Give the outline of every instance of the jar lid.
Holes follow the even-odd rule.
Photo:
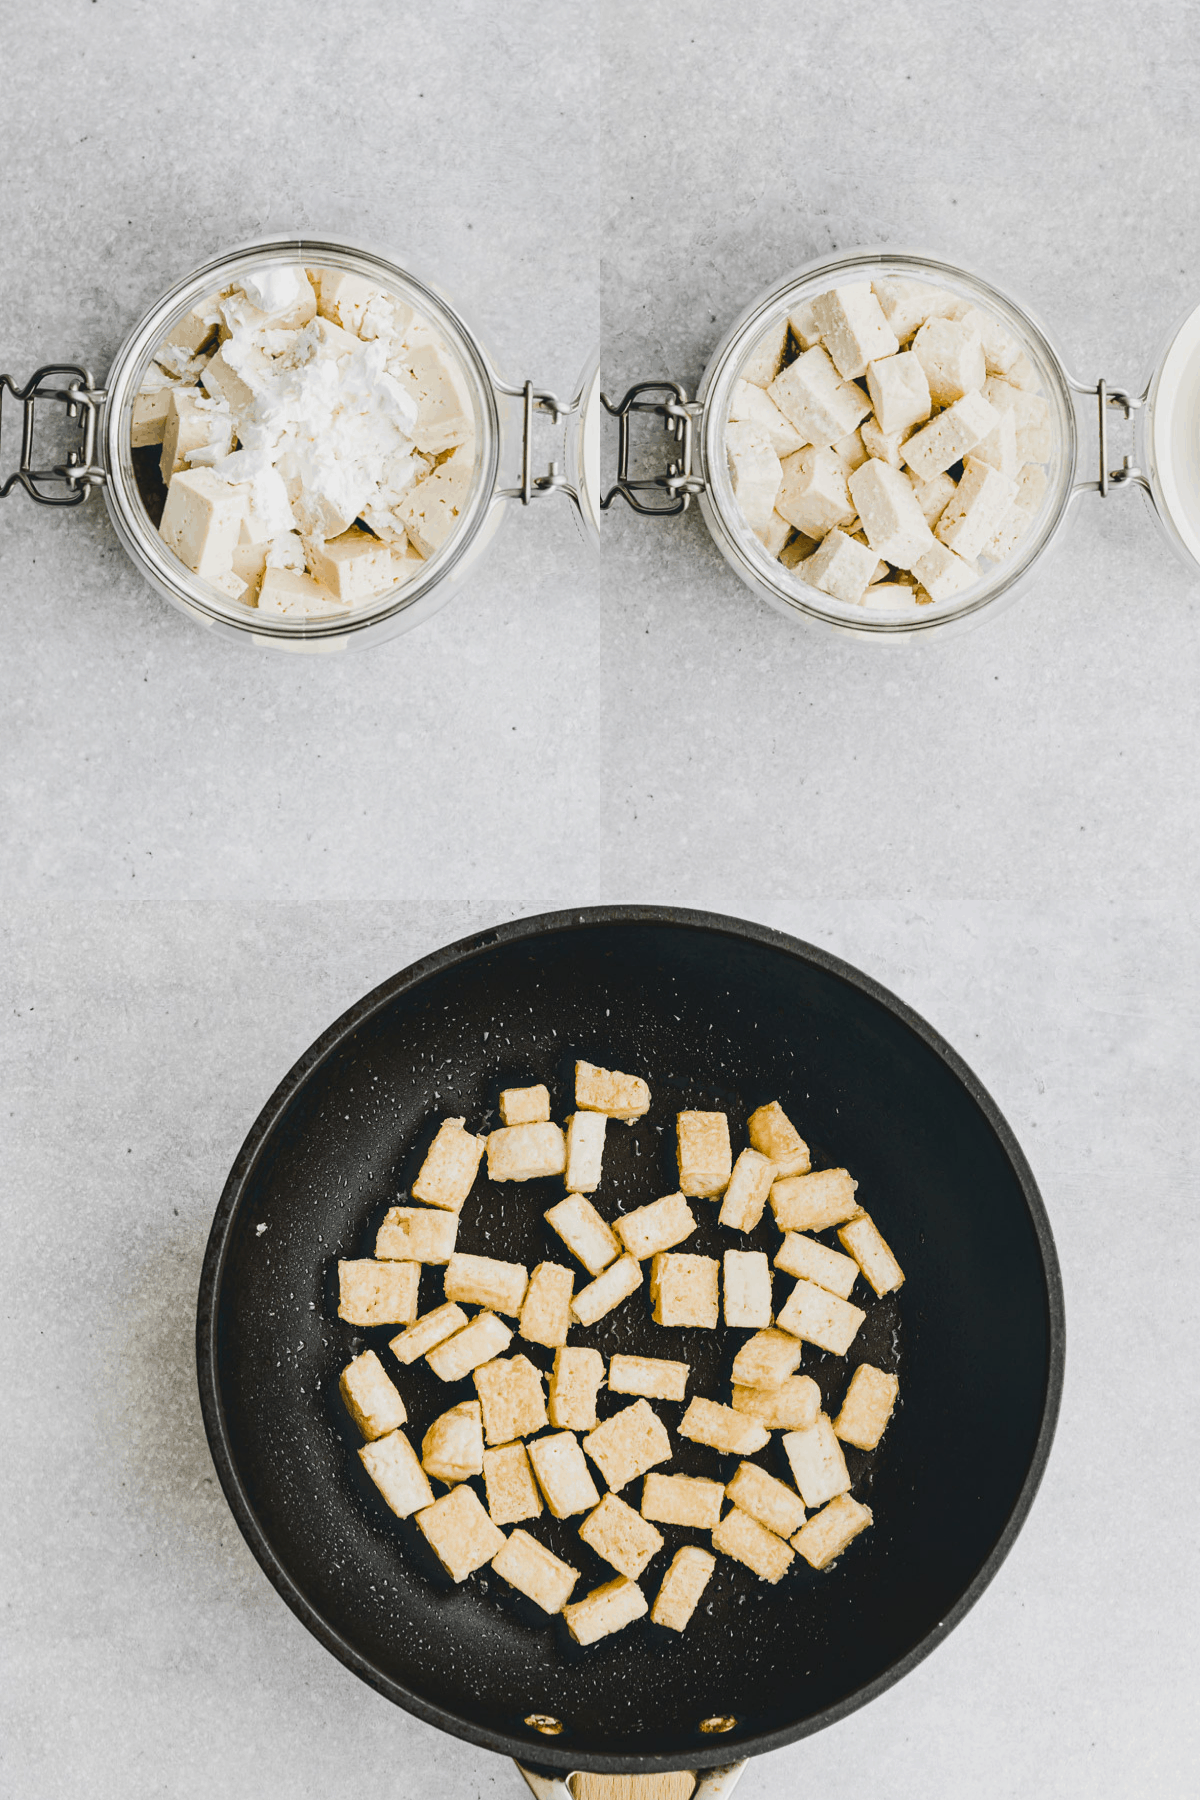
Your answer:
[[[1177,325],[1157,366],[1146,400],[1143,450],[1153,499],[1173,547],[1192,571],[1200,570],[1200,306],[1195,306]]]

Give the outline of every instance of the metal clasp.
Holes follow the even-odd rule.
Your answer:
[[[524,407],[521,487],[498,489],[498,497],[518,499],[526,506],[534,499],[553,493],[563,493],[579,507],[580,499],[578,492],[562,473],[558,461],[551,461],[544,475],[536,477],[532,474],[533,451],[533,422],[535,412],[549,413],[556,424],[579,409],[580,400],[562,401],[552,392],[534,389],[529,380],[521,387],[512,386],[497,379],[494,384],[502,393],[523,400]]]
[[[1069,384],[1074,391],[1086,397],[1095,397],[1098,410],[1098,445],[1099,467],[1098,480],[1075,483],[1075,491],[1098,491],[1102,497],[1107,497],[1111,488],[1139,485],[1151,493],[1149,478],[1134,463],[1131,455],[1125,455],[1121,467],[1109,470],[1109,408],[1119,409],[1128,422],[1135,411],[1145,405],[1149,392],[1148,388],[1139,395],[1133,395],[1122,389],[1110,389],[1103,378],[1094,385],[1079,382],[1068,375]]]
[[[86,501],[93,487],[104,485],[106,473],[95,461],[100,408],[106,394],[95,386],[89,370],[75,365],[48,365],[38,369],[24,388],[19,388],[9,375],[0,373],[0,442],[2,438],[4,393],[8,392],[23,408],[21,453],[18,467],[0,486],[0,498],[5,498],[18,482],[37,503],[53,506],[74,506]],[[71,450],[66,463],[43,469],[33,468],[35,413],[38,400],[56,402],[65,406],[68,419],[78,420],[82,434],[79,446]],[[67,386],[58,385],[66,378]]]
[[[616,403],[601,394],[604,409],[619,420],[618,470],[616,484],[602,497],[601,506],[606,511],[620,494],[637,513],[664,516],[682,513],[689,506],[692,497],[705,491],[705,480],[694,472],[695,423],[703,408],[689,401],[684,387],[673,381],[647,381],[636,384]],[[679,444],[679,456],[669,464],[665,475],[636,479],[630,476],[631,420],[634,413],[652,413],[662,417],[665,429]],[[667,503],[658,505],[646,504],[639,496],[650,491],[666,491]],[[641,398],[649,394],[666,395],[666,399]]]

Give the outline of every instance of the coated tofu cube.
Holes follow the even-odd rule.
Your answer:
[[[572,1318],[582,1326],[592,1325],[636,1291],[642,1284],[642,1270],[637,1260],[623,1255],[602,1274],[576,1294],[572,1302]]]
[[[829,532],[816,552],[801,566],[800,573],[808,584],[847,604],[858,604],[875,573],[878,558],[874,551],[837,530]]]
[[[826,350],[818,345],[806,351],[780,372],[768,390],[770,397],[807,444],[826,449],[840,438],[857,428],[870,411],[869,398],[854,383],[842,380]]]
[[[929,481],[920,480],[911,470],[907,474],[920,510],[927,524],[933,528],[945,507],[953,497],[956,490],[956,484],[952,477],[944,473],[936,475]]]
[[[901,448],[913,434],[916,428],[910,426],[893,433],[885,433],[873,417],[864,421],[861,431],[864,443],[870,456],[895,469],[901,469],[904,460]]]
[[[727,1327],[759,1329],[771,1325],[772,1293],[770,1266],[765,1252],[729,1250],[724,1253],[724,1321]]]
[[[374,1351],[368,1349],[354,1359],[342,1370],[339,1383],[342,1398],[364,1438],[370,1440],[380,1438],[405,1423],[407,1415],[403,1400]]]
[[[972,455],[965,459],[964,472],[954,497],[941,514],[935,531],[938,540],[968,562],[979,556],[1002,522],[1013,502],[1017,491],[1015,481],[998,469]]]
[[[592,1276],[599,1276],[622,1253],[620,1241],[592,1204],[582,1195],[573,1194],[543,1214],[547,1222]]]
[[[430,558],[445,544],[457,527],[467,502],[475,466],[473,442],[468,441],[454,451],[430,473],[406,488],[394,510],[395,516],[422,558]]]
[[[803,1375],[792,1375],[773,1388],[762,1388],[733,1384],[732,1403],[734,1410],[747,1414],[769,1430],[790,1430],[805,1429],[814,1423],[821,1409],[821,1392],[815,1381]]]
[[[604,1378],[604,1358],[594,1349],[576,1346],[564,1346],[557,1351],[549,1386],[549,1422],[558,1430],[589,1431],[597,1425],[597,1395]]]
[[[552,1515],[559,1519],[589,1510],[598,1503],[600,1496],[588,1468],[578,1440],[569,1430],[533,1440],[526,1448],[538,1484]]]
[[[780,457],[758,425],[730,423],[726,428],[725,449],[733,490],[747,524],[755,533],[766,528],[773,514],[782,476]]]
[[[790,1334],[772,1328],[758,1332],[739,1349],[733,1361],[732,1378],[735,1385],[766,1389],[778,1387],[798,1368],[802,1357],[802,1343]]]
[[[776,1164],[755,1148],[743,1150],[735,1162],[730,1180],[723,1197],[718,1221],[722,1226],[743,1232],[753,1231],[760,1222],[772,1184],[776,1176]]]
[[[346,607],[309,575],[288,568],[265,566],[259,584],[256,605],[260,613],[283,617],[316,617],[344,612]]]
[[[743,378],[734,382],[730,400],[729,421],[750,425],[758,431],[779,458],[803,447],[804,441],[791,423],[787,420],[761,385],[756,385]]]
[[[778,557],[793,534],[791,524],[777,512],[773,512],[770,520],[767,525],[755,533],[771,557]]]
[[[903,351],[893,356],[872,362],[866,370],[867,383],[876,419],[881,430],[886,434],[898,433],[929,420],[932,408],[928,380],[920,359],[910,351]]]
[[[608,1381],[610,1392],[679,1401],[684,1400],[689,1370],[688,1363],[663,1359],[615,1353],[610,1359]]]
[[[995,410],[1013,412],[1016,431],[1016,453],[1019,464],[1046,462],[1052,453],[1053,443],[1048,403],[1042,395],[1025,391],[1000,378],[989,377],[983,391]]]
[[[967,394],[981,390],[987,377],[985,358],[979,336],[971,326],[961,321],[945,318],[933,318],[923,324],[913,340],[911,353],[924,371],[932,401],[939,406],[945,407]]]
[[[459,1583],[476,1570],[492,1560],[504,1546],[506,1535],[495,1526],[472,1488],[464,1483],[416,1514],[416,1523],[440,1562],[455,1583]]]
[[[988,375],[1006,376],[1022,354],[1020,346],[1004,328],[995,316],[976,307],[968,307],[955,315],[960,322],[979,337],[983,351]]]
[[[746,1121],[751,1147],[774,1165],[776,1179],[806,1173],[810,1166],[809,1148],[777,1101],[773,1101],[756,1109]]]
[[[501,1526],[540,1516],[542,1503],[525,1445],[520,1442],[513,1442],[494,1449],[485,1449],[483,1455],[483,1473],[488,1509],[494,1523]]]
[[[833,443],[832,449],[851,470],[860,466],[867,459],[869,452],[863,440],[861,427]]]
[[[854,1539],[873,1522],[872,1511],[847,1493],[835,1498],[819,1513],[805,1524],[792,1540],[793,1546],[814,1569],[822,1570],[828,1567]]]
[[[651,1297],[655,1323],[665,1327],[694,1326],[712,1329],[719,1323],[719,1263],[713,1258],[677,1252],[667,1252],[654,1256],[651,1265]]]
[[[692,1399],[678,1428],[680,1435],[724,1453],[746,1457],[754,1455],[770,1441],[770,1430],[747,1414],[706,1398],[697,1397]]]
[[[889,325],[869,281],[836,287],[815,298],[812,304],[814,319],[820,328],[822,340],[843,380],[854,380],[866,374],[869,362],[893,356],[899,349],[899,341]]]
[[[376,1237],[375,1253],[376,1259],[435,1264],[447,1264],[454,1250],[459,1220],[457,1215],[423,1208],[394,1207],[389,1209]]]
[[[801,304],[788,318],[788,327],[792,336],[800,350],[805,351],[819,345],[821,334],[813,309],[813,304],[811,300]]]
[[[761,1579],[775,1585],[787,1571],[794,1558],[794,1553],[788,1544],[766,1528],[748,1513],[735,1505],[712,1532],[712,1547],[746,1566]]]
[[[862,1309],[805,1279],[800,1279],[778,1315],[776,1322],[780,1328],[834,1355],[845,1355],[866,1315]]]
[[[447,1303],[419,1317],[402,1332],[390,1341],[390,1349],[402,1364],[408,1365],[423,1356],[467,1325],[469,1316],[457,1305]]]
[[[433,1501],[433,1492],[428,1479],[403,1430],[397,1429],[387,1435],[363,1445],[358,1452],[364,1467],[388,1506],[402,1520]]]
[[[566,1166],[566,1147],[562,1129],[555,1123],[548,1121],[501,1128],[487,1135],[488,1178],[494,1182],[523,1181],[564,1174]]]
[[[742,1461],[724,1491],[734,1505],[781,1538],[790,1538],[805,1521],[805,1508],[796,1492],[754,1463]]]
[[[444,1382],[460,1381],[475,1368],[492,1359],[506,1349],[511,1342],[512,1332],[494,1313],[484,1312],[477,1315],[469,1324],[437,1345],[427,1353],[426,1359],[433,1372]]]
[[[390,547],[372,534],[355,525],[347,531],[323,541],[312,540],[309,551],[310,572],[334,597],[347,606],[360,603],[391,588],[395,583]]]
[[[155,353],[156,357],[166,351],[175,350],[180,351],[187,357],[193,357],[205,348],[212,339],[217,328],[215,318],[207,316],[213,309],[202,303],[184,314],[169,330],[159,344]],[[165,366],[170,367],[170,358]]]
[[[1010,557],[1028,529],[1033,517],[1032,513],[1020,506],[1012,506],[984,549],[984,554],[996,562]]]
[[[933,600],[945,599],[971,586],[978,578],[978,572],[972,565],[936,539],[932,546],[913,566],[913,572]]]
[[[811,1511],[825,1505],[827,1501],[850,1490],[851,1484],[841,1447],[827,1415],[821,1412],[812,1427],[787,1433],[781,1441],[797,1487],[806,1507]]]
[[[624,1628],[646,1613],[647,1605],[639,1585],[621,1575],[612,1581],[592,1590],[583,1600],[564,1607],[564,1615],[571,1637],[580,1645],[587,1645]]]
[[[715,1556],[696,1546],[686,1546],[677,1551],[665,1575],[650,1614],[653,1624],[681,1633],[689,1622],[715,1568]]]
[[[733,1168],[727,1116],[722,1112],[684,1111],[677,1114],[677,1157],[680,1176],[680,1190],[684,1195],[707,1198],[719,1196],[728,1184]]]
[[[845,1249],[855,1260],[878,1297],[882,1297],[903,1285],[904,1275],[896,1259],[869,1215],[862,1213],[839,1230],[839,1238]]]
[[[674,1525],[710,1530],[719,1522],[724,1491],[721,1482],[703,1478],[649,1473],[644,1480],[641,1509],[643,1518]]]
[[[482,1410],[486,1439],[489,1446],[507,1443],[515,1439],[527,1437],[543,1429],[548,1422],[540,1371],[522,1354],[506,1359],[496,1359],[475,1368],[473,1377]]]
[[[405,350],[399,359],[389,362],[389,371],[411,395],[417,404],[417,420],[412,432],[413,441],[422,452],[437,456],[451,447],[465,445],[474,434],[474,411],[463,377],[454,359],[442,345],[436,342],[419,344]]]
[[[871,285],[888,323],[901,343],[907,342],[927,319],[934,316],[944,316],[955,303],[955,296],[948,292],[917,281],[902,278],[876,280]]]
[[[506,1127],[550,1121],[550,1097],[547,1087],[541,1084],[520,1088],[511,1088],[501,1091],[499,1098],[499,1109],[502,1125]]]
[[[800,1233],[788,1233],[775,1259],[775,1267],[785,1273],[811,1281],[844,1299],[849,1298],[859,1271],[854,1259],[841,1254]]]
[[[338,1316],[348,1323],[365,1326],[393,1323],[407,1323],[415,1318],[417,1311],[420,1264],[406,1262],[383,1262],[362,1259],[338,1261],[340,1294]]]
[[[441,1124],[411,1189],[413,1199],[454,1212],[460,1211],[473,1185],[487,1139],[465,1131],[465,1118],[446,1118]]]
[[[781,517],[804,534],[820,540],[834,527],[849,523],[855,514],[847,485],[849,465],[830,448],[808,448],[786,458],[782,468],[782,478],[774,505]]]
[[[565,1344],[570,1324],[574,1276],[571,1269],[544,1261],[536,1266],[531,1276],[519,1317],[518,1332],[528,1341],[547,1347],[555,1348]]]
[[[204,389],[214,399],[224,401],[234,414],[242,414],[254,404],[256,371],[265,371],[265,360],[259,351],[251,350],[241,362],[240,370],[234,368],[223,345],[206,363],[200,377]]]
[[[510,1533],[504,1545],[492,1560],[492,1569],[517,1590],[548,1614],[555,1615],[563,1611],[578,1578],[578,1571],[556,1556],[525,1530],[517,1529]]]
[[[787,349],[788,322],[786,318],[774,322],[764,333],[750,354],[740,372],[743,380],[762,388],[768,387],[778,371]]]
[[[358,275],[331,269],[321,271],[319,305],[320,313],[350,333],[360,334],[369,308],[384,298],[382,291]]]
[[[575,1097],[576,1107],[582,1110],[597,1111],[630,1124],[647,1112],[650,1102],[650,1089],[643,1079],[616,1071],[605,1070],[584,1061],[576,1061]]]
[[[164,485],[169,485],[174,475],[190,463],[194,454],[214,445],[221,454],[229,451],[232,440],[232,420],[230,414],[198,389],[178,387],[169,390],[161,434],[160,473]],[[211,463],[211,456],[197,461]]]
[[[615,1492],[651,1468],[670,1459],[672,1452],[667,1430],[644,1398],[640,1399],[611,1417],[583,1438],[583,1448],[599,1469],[609,1488]]]
[[[888,610],[894,609],[913,610],[919,603],[916,597],[918,591],[915,586],[898,581],[881,581],[871,584],[866,591],[863,601],[864,606],[871,609]]]
[[[855,1371],[848,1388],[840,1411],[833,1423],[833,1430],[839,1439],[865,1451],[873,1451],[877,1446],[889,1421],[898,1393],[898,1378],[864,1362]]]
[[[850,490],[870,546],[878,556],[900,568],[910,569],[933,545],[934,540],[918,505],[910,482],[902,471],[873,458],[850,476]]]
[[[427,1475],[452,1486],[482,1474],[484,1446],[479,1402],[462,1402],[438,1417],[423,1437],[421,1461]]]
[[[570,1193],[590,1193],[600,1185],[607,1118],[603,1113],[578,1111],[568,1118],[565,1144],[566,1152],[565,1183]]]
[[[996,409],[981,393],[971,392],[947,407],[906,441],[903,447],[903,459],[919,480],[927,482],[960,460],[994,429],[996,422]]]
[[[628,1254],[640,1261],[666,1251],[686,1239],[695,1230],[696,1220],[682,1193],[673,1193],[634,1210],[614,1221],[614,1230]]]
[[[232,554],[249,499],[249,484],[231,484],[217,477],[210,468],[181,469],[172,477],[159,528],[160,536],[182,563],[203,578],[213,580],[232,569]]]
[[[1016,431],[1015,414],[1001,411],[998,416],[998,422],[991,432],[976,445],[971,453],[972,459],[988,464],[1009,478],[1015,480],[1019,472],[1020,465],[1016,447]]]
[[[445,1279],[446,1300],[475,1305],[485,1309],[515,1317],[520,1313],[528,1283],[528,1273],[523,1265],[499,1261],[490,1257],[454,1252],[447,1265]]]
[[[772,1186],[770,1200],[777,1224],[783,1232],[792,1230],[817,1232],[841,1223],[860,1211],[854,1196],[858,1186],[845,1169],[838,1168],[777,1180]]]
[[[579,1528],[579,1535],[598,1555],[631,1580],[636,1580],[654,1555],[662,1548],[664,1540],[660,1532],[617,1495],[609,1491]]]

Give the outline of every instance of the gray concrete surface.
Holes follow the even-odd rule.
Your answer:
[[[470,591],[413,636],[336,663],[264,657],[215,641],[160,603],[125,561],[101,506],[57,518],[14,498],[0,510],[3,717],[3,1485],[0,1788],[16,1797],[517,1795],[512,1767],[411,1721],[344,1672],[296,1623],[257,1570],[215,1486],[195,1401],[191,1340],[198,1263],[223,1175],[263,1099],[304,1046],[366,987],[472,926],[565,903],[652,900],[727,909],[827,945],[892,986],[967,1055],[1009,1116],[1040,1178],[1064,1260],[1071,1342],[1063,1425],[1042,1494],[1011,1559],[966,1623],[898,1689],[835,1729],[752,1768],[750,1794],[915,1797],[1183,1795],[1197,1768],[1196,1324],[1196,712],[1200,584],[1176,564],[1139,500],[1083,504],[1065,549],[1012,611],[966,636],[894,653],[789,626],[737,585],[694,517],[662,527],[613,516],[601,560],[580,553],[566,517],[514,517]],[[201,254],[288,220],[396,245],[446,286],[513,375],[566,385],[600,333],[611,383],[667,371],[693,383],[729,317],[778,272],[828,248],[876,240],[930,245],[1024,295],[1082,372],[1138,382],[1165,328],[1200,296],[1196,8],[1045,5],[533,5],[162,7],[5,7],[0,362],[20,375],[48,357],[108,359],[141,306]]]

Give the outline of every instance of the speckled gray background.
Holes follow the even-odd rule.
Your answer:
[[[55,517],[13,497],[0,515],[3,715],[3,1449],[1,1787],[12,1796],[516,1796],[512,1766],[415,1724],[344,1672],[286,1612],[245,1549],[215,1484],[195,1402],[191,1327],[200,1254],[223,1176],[260,1104],[299,1051],[363,989],[473,926],[561,904],[649,899],[727,909],[828,946],[891,985],[967,1055],[1009,1116],[1041,1180],[1064,1262],[1071,1346],[1063,1422],[1042,1494],[1009,1562],[965,1624],[913,1676],[849,1722],[752,1767],[749,1794],[980,1799],[1184,1794],[1197,1769],[1196,1325],[1196,710],[1200,584],[1176,565],[1140,500],[1084,501],[1063,551],[1012,610],[964,637],[891,651],[791,626],[738,587],[695,516],[664,526],[613,516],[603,559],[589,559],[553,508],[513,519],[471,589],[411,637],[331,662],[262,656],[214,640],[159,602],[123,559],[102,506]],[[513,376],[566,386],[600,335],[610,384],[666,372],[693,384],[729,318],[778,273],[822,251],[873,241],[925,244],[1025,297],[1082,373],[1138,383],[1166,327],[1200,296],[1196,8],[1153,4],[590,4],[161,7],[45,1],[4,8],[5,102],[0,118],[0,365],[22,376],[45,357],[107,360],[142,306],[199,257],[272,224],[332,229],[394,247],[447,288]]]

